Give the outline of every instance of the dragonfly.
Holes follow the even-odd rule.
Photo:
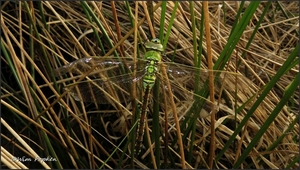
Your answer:
[[[92,69],[94,70],[88,74],[89,80],[71,84],[66,87],[75,99],[79,101],[90,102],[104,104],[111,103],[115,99],[122,102],[127,101],[132,99],[132,83],[139,83],[137,86],[137,96],[142,96],[142,105],[138,122],[136,138],[135,152],[137,155],[140,151],[143,138],[146,116],[147,118],[147,106],[150,99],[150,94],[157,79],[163,82],[166,81],[164,77],[160,72],[163,66],[168,74],[169,82],[176,100],[178,101],[190,99],[195,94],[187,89],[195,89],[195,76],[198,75],[200,79],[197,84],[201,87],[208,78],[208,70],[173,62],[162,62],[162,58],[163,46],[161,42],[158,38],[155,38],[145,43],[146,52],[143,59],[137,59],[137,62],[130,57],[119,58],[110,56],[108,57],[87,57],[76,60],[55,70],[57,76],[67,73],[83,74]],[[161,83],[160,91],[168,89],[165,85],[165,83]],[[75,85],[78,88],[70,88]],[[143,92],[143,96],[139,94]],[[110,97],[107,93],[111,94]]]

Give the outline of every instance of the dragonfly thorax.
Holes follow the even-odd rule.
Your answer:
[[[161,54],[159,52],[152,50],[147,52],[146,51],[145,58],[147,61],[154,61],[156,63],[161,62]]]
[[[156,60],[149,60],[148,65],[145,67],[146,71],[145,76],[143,78],[143,87],[146,89],[147,88],[151,89],[152,88],[154,84],[156,79],[156,75],[155,75],[158,70],[157,62],[158,63]]]
[[[143,78],[143,86],[145,89],[147,88],[151,89],[153,86],[155,82],[156,78],[156,73],[158,70],[158,64],[161,60],[161,57],[160,52],[159,52],[152,50],[147,52],[146,52],[145,56],[145,60],[147,60],[147,66],[145,67],[146,71],[145,76]]]

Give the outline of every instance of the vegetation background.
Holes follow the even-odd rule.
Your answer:
[[[68,168],[87,168],[193,168],[202,169],[206,168],[287,169],[299,169],[299,38],[299,2],[261,2],[257,1],[249,2],[220,1],[208,2],[208,9],[200,1],[194,2],[185,1],[181,2],[95,1],[6,1],[1,3],[1,168],[49,168],[53,169]],[[133,132],[131,125],[124,123],[124,113],[129,120],[133,119],[130,111],[117,114],[117,104],[99,105],[76,101],[61,88],[73,80],[73,76],[55,77],[54,69],[80,58],[91,56],[125,56],[140,57],[142,43],[157,36],[162,41],[165,48],[164,57],[176,62],[206,69],[211,56],[215,69],[244,75],[236,79],[224,76],[223,89],[226,98],[218,99],[217,90],[215,97],[220,103],[219,111],[212,117],[202,117],[197,114],[190,116],[187,107],[175,102],[177,115],[170,111],[150,108],[149,126],[145,131],[144,148],[141,156],[133,158],[130,150],[132,143],[127,137]],[[181,124],[182,143],[178,143],[178,130],[174,124]],[[206,26],[208,22],[204,20],[204,16],[209,16],[209,34]],[[165,114],[168,120],[167,134],[164,129],[166,121]],[[168,142],[164,144],[165,136],[168,136]],[[153,101],[159,101],[154,94]],[[44,161],[35,160],[37,158],[44,158]],[[130,110],[130,104],[125,106]],[[149,146],[149,139],[153,145]]]

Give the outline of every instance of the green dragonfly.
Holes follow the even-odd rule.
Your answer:
[[[136,145],[135,152],[139,154],[143,137],[148,102],[150,97],[150,93],[154,85],[157,78],[162,82],[160,89],[162,90],[166,90],[165,80],[160,72],[162,66],[166,69],[170,85],[174,94],[174,100],[178,101],[191,100],[194,93],[187,89],[194,89],[195,84],[198,84],[200,88],[208,78],[208,70],[205,70],[194,67],[172,62],[162,62],[161,52],[163,52],[163,47],[160,40],[155,38],[145,43],[146,50],[147,50],[143,59],[139,59],[135,62],[132,58],[128,57],[124,58],[108,57],[92,57],[82,58],[61,67],[55,70],[57,76],[67,73],[83,74],[92,69],[94,70],[88,74],[89,80],[71,84],[67,86],[75,99],[87,102],[91,102],[103,104],[110,103],[115,100],[122,102],[132,99],[132,84],[135,82],[141,84],[137,84],[137,96],[143,93],[141,114],[140,112],[136,141]],[[200,78],[199,82],[195,83],[195,76],[198,74]],[[69,88],[73,86],[77,86],[77,88]]]

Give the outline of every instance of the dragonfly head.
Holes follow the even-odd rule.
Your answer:
[[[163,49],[163,45],[162,45],[160,40],[157,38],[156,38],[152,39],[152,40],[145,43],[145,47],[148,49],[150,49],[162,52],[164,51]]]

